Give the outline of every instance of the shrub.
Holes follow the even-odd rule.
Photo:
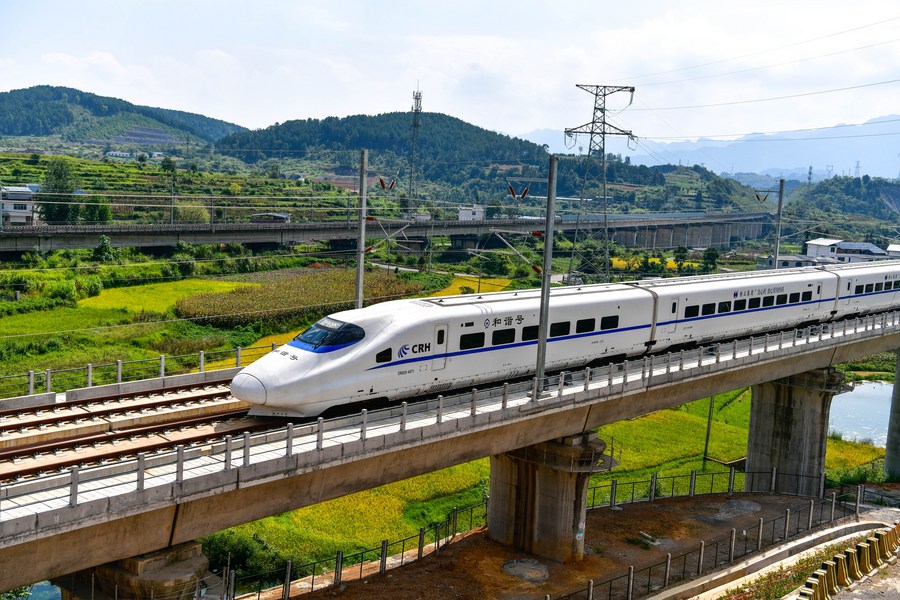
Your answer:
[[[47,297],[52,298],[66,300],[71,302],[75,302],[77,298],[76,290],[74,282],[70,281],[63,281],[51,283],[47,291]]]
[[[99,295],[103,289],[103,284],[99,276],[89,276],[88,277],[76,278],[74,283],[76,291],[79,297],[83,298],[90,297],[94,297]]]

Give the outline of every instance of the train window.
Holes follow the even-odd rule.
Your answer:
[[[701,314],[705,316],[706,315],[711,315],[715,313],[716,303],[708,303],[702,305],[701,310]]]
[[[765,296],[763,299],[762,306],[765,307],[769,307],[774,305],[775,301],[775,297],[773,296]]]
[[[724,313],[731,312],[731,304],[730,300],[725,302],[719,302],[717,312],[720,313]]]
[[[789,302],[792,303],[796,303],[800,301],[800,293],[791,293],[789,297]]]
[[[568,335],[570,332],[571,324],[567,321],[563,322],[552,323],[550,326],[549,337],[556,337]]]
[[[390,361],[392,356],[392,348],[387,348],[377,353],[375,358],[377,363],[384,363]]]
[[[812,300],[812,292],[810,291],[804,291],[801,296],[801,300],[804,302],[808,302]]]
[[[760,307],[761,303],[761,299],[759,297],[749,298],[748,307],[751,309],[755,309]]]
[[[873,290],[873,284],[866,284],[865,287],[865,293],[871,293]]]
[[[460,349],[464,350],[476,348],[480,348],[484,346],[485,336],[484,332],[475,332],[477,333],[464,334],[460,336]]]
[[[857,285],[856,287],[855,285],[854,293],[857,294],[862,294],[863,292],[864,286],[862,285]]]
[[[443,345],[445,340],[445,331],[444,329],[440,329],[437,333],[437,337],[436,342],[437,345]]]
[[[340,321],[329,317],[324,317],[295,338],[295,340],[308,344],[314,348],[333,346],[345,346],[362,340],[366,334],[360,326]]]
[[[539,326],[535,325],[524,327],[522,331],[522,340],[525,341],[537,340],[539,336]]]
[[[513,328],[508,329],[496,330],[492,332],[492,340],[491,338],[492,345],[502,345],[512,343],[515,341],[515,329]]]
[[[345,323],[339,330],[330,336],[327,341],[328,345],[336,346],[341,345],[348,345],[358,341],[364,338],[365,334],[364,330],[355,324]]]
[[[876,283],[874,289],[875,292],[879,292],[882,291],[883,287],[883,284],[881,283]]]
[[[601,318],[600,329],[604,331],[608,330],[612,330],[618,328],[619,324],[619,315],[609,315]]]
[[[699,316],[699,305],[692,305],[685,308],[685,318],[693,318]]]
[[[738,299],[740,300],[735,300],[734,305],[734,311],[742,311],[746,309],[747,300],[745,299]]]
[[[595,330],[596,321],[593,317],[588,319],[581,319],[576,322],[576,333],[582,333],[591,332]]]
[[[788,300],[788,295],[786,294],[779,294],[776,298],[776,304],[780,306],[783,305],[787,304]]]
[[[672,308],[671,310],[672,314],[676,314],[677,310],[677,302],[673,302],[672,304]]]

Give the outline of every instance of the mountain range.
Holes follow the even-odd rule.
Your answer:
[[[843,124],[821,129],[765,134],[751,134],[729,141],[699,139],[695,141],[664,143],[638,139],[637,149],[630,149],[625,139],[617,136],[607,139],[607,151],[627,156],[636,164],[657,165],[662,159],[672,164],[692,165],[698,164],[722,175],[756,173],[773,177],[806,181],[811,167],[813,182],[836,176],[875,176],[894,179],[900,170],[900,115],[888,115],[857,124]],[[517,135],[539,144],[546,144],[551,152],[564,154],[577,153],[579,148],[567,146],[563,131],[541,129]],[[579,140],[578,145],[587,147],[587,140]]]

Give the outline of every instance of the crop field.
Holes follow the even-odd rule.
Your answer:
[[[290,278],[277,280],[268,285],[255,287],[242,287],[227,293],[201,293],[179,300],[176,304],[176,315],[222,328],[245,326],[264,319],[285,322],[295,322],[304,317],[313,316],[317,318],[326,314],[353,307],[355,296],[355,272],[346,269],[317,272],[301,272]],[[381,301],[411,295],[422,288],[416,284],[399,279],[388,273],[375,270],[366,274],[364,285],[365,302]]]
[[[253,284],[220,280],[198,279],[188,279],[177,281],[103,290],[100,295],[79,301],[79,306],[96,309],[125,309],[133,313],[146,312],[165,313],[175,306],[177,301],[198,293],[221,293],[228,292]]]

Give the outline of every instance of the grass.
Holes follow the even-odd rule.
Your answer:
[[[98,309],[125,309],[132,312],[143,312],[166,313],[181,299],[199,293],[226,293],[251,284],[230,281],[199,279],[188,279],[176,281],[102,290],[100,295],[78,301],[79,307]]]

